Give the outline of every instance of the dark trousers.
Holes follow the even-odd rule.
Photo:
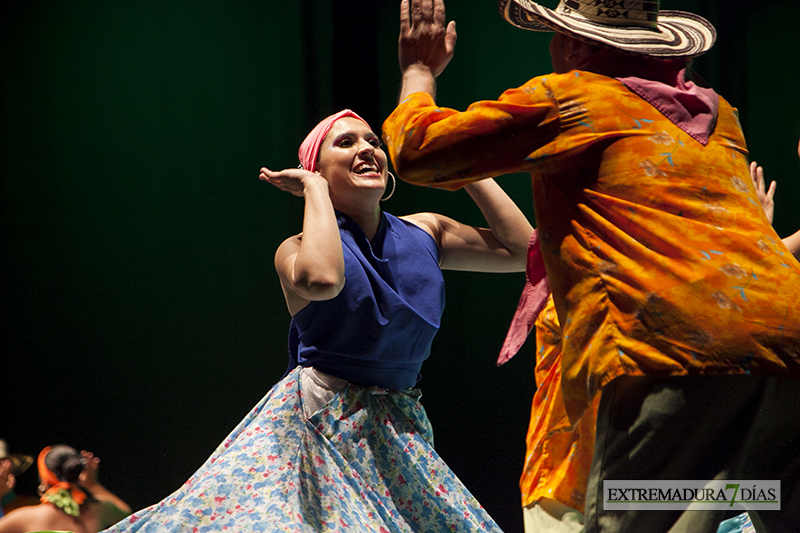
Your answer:
[[[676,533],[682,531],[697,533],[715,533],[720,522],[728,516],[725,510],[711,511],[604,510],[602,504],[602,480],[781,480],[781,511],[750,512],[757,529],[771,533],[800,532],[800,380],[746,375],[719,376],[638,377],[624,376],[616,379],[603,388],[598,414],[595,450],[588,485],[586,508],[586,532]]]

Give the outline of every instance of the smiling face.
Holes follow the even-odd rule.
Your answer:
[[[376,194],[378,200],[385,189],[387,170],[387,156],[380,146],[380,140],[367,124],[360,120],[350,117],[345,117],[336,121],[326,136],[320,148],[318,160],[318,169],[329,184],[332,199],[342,201],[361,191],[371,191],[370,198]]]

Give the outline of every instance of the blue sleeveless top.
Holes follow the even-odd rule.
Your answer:
[[[445,301],[443,276],[438,264],[438,250],[434,239],[422,229],[387,213],[382,214],[378,230],[371,244],[357,223],[346,215],[336,211],[342,241],[345,267],[345,285],[341,292],[331,300],[311,302],[293,317],[289,334],[290,370],[296,366],[311,366],[323,372],[357,384],[398,390],[413,387],[418,380],[422,362],[429,356],[432,341],[439,327]]]

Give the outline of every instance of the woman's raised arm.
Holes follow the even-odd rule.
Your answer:
[[[516,272],[525,270],[528,245],[533,228],[523,213],[513,201],[493,179],[486,179],[464,187],[480,209],[489,225],[488,229],[465,225],[443,215],[432,213],[420,213],[401,217],[421,227],[433,236],[438,245],[440,254],[440,264],[442,269],[484,272]]]
[[[265,167],[261,169],[259,178],[297,196],[305,198],[303,233],[285,240],[278,248],[275,258],[275,264],[290,313],[294,315],[313,300],[328,300],[339,294],[345,282],[343,252],[336,217],[329,193],[328,183],[319,173],[298,169],[287,169],[280,171],[272,171]]]

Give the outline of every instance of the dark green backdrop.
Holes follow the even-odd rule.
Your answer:
[[[400,81],[396,61],[397,1],[334,0],[26,1],[0,7],[2,149],[2,366],[4,408],[0,433],[14,451],[35,454],[46,445],[61,442],[95,451],[103,460],[101,481],[137,508],[154,503],[179,486],[283,373],[286,363],[285,337],[289,320],[271,260],[280,241],[300,230],[302,201],[256,180],[259,166],[295,167],[297,145],[316,120],[347,105],[363,114],[377,130],[394,105]],[[517,480],[522,464],[529,406],[534,391],[532,345],[502,369],[493,363],[515,307],[524,276],[446,273],[448,306],[421,383],[439,451],[506,530],[521,531]],[[739,109],[752,154],[778,182],[776,226],[782,236],[800,227],[800,175],[796,150],[800,126],[797,97],[800,5],[793,1],[663,1],[662,8],[692,10],[709,18],[720,30],[716,49],[696,62],[696,69]],[[450,0],[447,14],[458,21],[457,55],[439,82],[439,104],[461,109],[550,70],[546,36],[514,29],[497,16],[495,0]],[[434,209],[475,225],[482,220],[464,192],[448,193],[401,185],[386,209],[398,214]],[[501,183],[532,218],[529,179],[520,175],[501,178]],[[20,492],[36,490],[33,471],[20,477]]]

